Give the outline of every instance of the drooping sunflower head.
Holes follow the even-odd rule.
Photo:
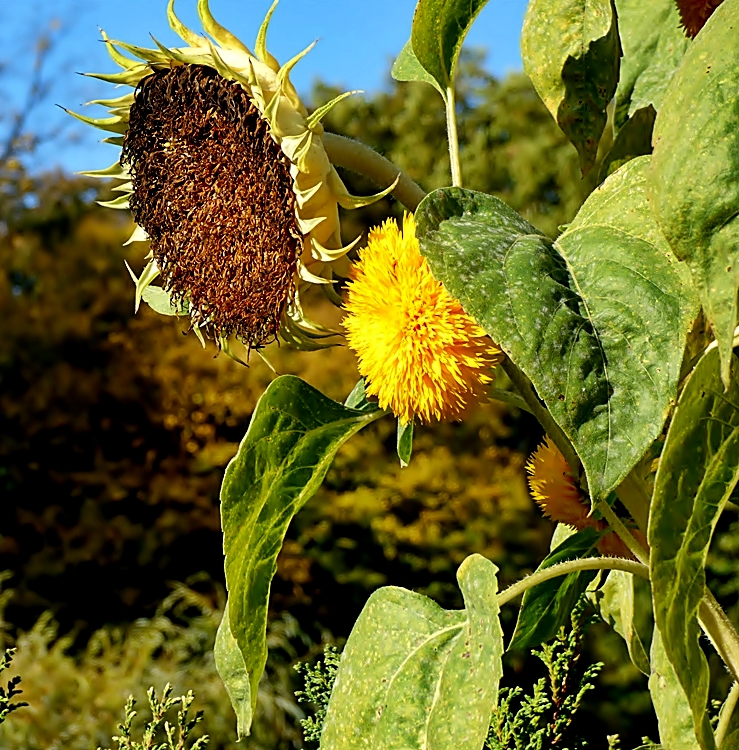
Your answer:
[[[685,30],[686,35],[691,39],[695,37],[703,27],[709,18],[723,0],[676,0],[679,11],[682,24]]]
[[[118,99],[93,102],[109,107],[111,117],[98,120],[75,115],[81,120],[117,134],[107,140],[122,147],[121,160],[108,169],[88,174],[125,180],[117,189],[124,195],[106,205],[131,210],[137,227],[130,241],[150,240],[149,263],[136,282],[136,302],[168,294],[173,312],[189,314],[196,330],[205,329],[224,343],[234,333],[248,348],[264,346],[279,335],[302,349],[331,345],[334,332],[310,321],[303,313],[299,294],[310,284],[331,285],[334,266],[344,263],[343,274],[348,270],[340,235],[338,206],[355,207],[377,200],[393,188],[367,198],[356,198],[347,192],[323,148],[321,119],[342,96],[309,115],[289,79],[290,71],[311,47],[281,67],[266,48],[266,32],[276,1],[259,32],[254,54],[212,17],[207,0],[198,0],[199,15],[209,38],[190,31],[176,18],[172,0],[167,10],[171,25],[188,46],[175,49],[144,49],[103,37],[122,73],[92,76],[133,87],[134,91]],[[160,274],[163,288],[148,286]]]
[[[557,522],[562,523],[581,529],[592,524],[588,515],[589,509],[584,501],[583,495],[563,455],[547,436],[544,441],[531,456],[526,466],[531,494],[545,516]]]
[[[414,216],[405,215],[402,231],[395,220],[390,220],[370,232],[367,245],[353,269],[345,307],[348,312],[344,322],[348,344],[357,354],[360,373],[366,378],[368,394],[377,396],[381,407],[390,409],[404,424],[416,417],[422,422],[457,419],[484,395],[487,386],[491,381],[491,369],[500,361],[501,353],[472,318],[465,313],[461,306],[432,275],[426,260],[420,253]]]

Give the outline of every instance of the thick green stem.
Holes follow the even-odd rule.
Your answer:
[[[648,567],[649,561],[648,552],[642,546],[633,536],[628,529],[606,501],[599,501],[595,507],[607,521],[609,525],[616,533],[638,561]]]
[[[530,381],[526,376],[507,356],[501,365],[518,392],[528,406],[528,411],[534,415],[565,458],[571,470],[575,476],[579,476],[581,469],[581,462],[568,438],[552,417],[546,406],[542,403],[536,394]]]
[[[719,720],[715,735],[715,742],[718,750],[720,750],[726,737],[731,721],[731,719],[739,699],[739,682],[735,681],[720,711]]]
[[[453,86],[448,86],[444,99],[446,107],[447,128],[452,180],[453,187],[462,187],[462,181],[458,134],[456,116],[456,106],[455,95]]]
[[[642,464],[638,464],[616,489],[617,496],[626,509],[631,515],[640,530],[645,534],[647,533],[651,497],[644,482],[638,474]]]
[[[585,558],[567,561],[537,571],[498,594],[497,599],[499,607],[515,599],[529,589],[548,580],[575,572],[589,570],[620,570],[649,579],[649,568],[637,562],[615,557],[599,557],[597,558]]]
[[[391,184],[399,177],[398,183],[392,192],[395,198],[413,214],[426,194],[411,178],[390,161],[366,145],[338,135],[324,132],[323,141],[327,153],[332,164],[352,170],[365,176],[383,188]]]
[[[735,681],[739,681],[739,634],[707,586],[699,608],[699,620],[705,632],[731,673]]]

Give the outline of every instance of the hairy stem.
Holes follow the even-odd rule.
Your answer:
[[[735,681],[739,681],[739,634],[711,592],[706,585],[704,596],[699,607],[699,621],[704,631],[711,641],[714,647],[730,671]]]
[[[649,561],[648,553],[634,537],[628,529],[606,501],[600,501],[594,506],[603,516],[607,521],[609,525],[616,533],[628,548],[637,560],[644,565],[648,567]]]
[[[718,750],[721,750],[722,745],[726,737],[737,702],[739,699],[739,682],[735,681],[720,711],[719,720],[715,735],[715,742]]]
[[[324,133],[323,142],[330,161],[336,166],[344,167],[367,177],[380,186],[384,188],[391,184],[399,177],[398,183],[392,193],[395,198],[406,208],[413,213],[426,195],[425,191],[407,175],[390,161],[369,147],[363,144],[345,137],[329,133]]]
[[[651,497],[644,482],[638,474],[642,464],[638,464],[615,490],[620,501],[632,517],[641,531],[646,535],[647,531]]]
[[[532,587],[551,579],[575,572],[589,570],[620,570],[649,579],[649,568],[640,563],[622,558],[614,557],[598,557],[596,558],[585,558],[566,561],[535,572],[518,582],[499,594],[497,598],[499,607],[513,600]]]
[[[501,365],[518,392],[528,406],[528,411],[533,414],[561,452],[575,476],[579,476],[581,469],[581,462],[569,440],[555,421],[546,407],[537,396],[530,381],[526,375],[506,356]]]
[[[446,91],[444,98],[446,109],[447,129],[452,179],[453,187],[462,187],[462,182],[458,134],[456,115],[456,107],[455,94],[453,86],[449,86]]]

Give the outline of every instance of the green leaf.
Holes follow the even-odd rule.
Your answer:
[[[685,272],[672,256],[653,219],[644,195],[648,156],[630,161],[589,197],[576,219],[554,244],[500,200],[484,194],[450,188],[435,191],[424,200],[417,211],[418,236],[433,273],[532,381],[539,395],[574,446],[584,466],[592,498],[603,499],[624,479],[660,433],[675,396],[685,339],[697,309]]]
[[[629,118],[651,105],[655,111],[659,111],[665,92],[677,69],[690,42],[681,27],[678,9],[674,0],[651,0],[646,3],[642,0],[615,0],[623,55],[617,91],[614,124],[617,131],[624,127]]]
[[[690,46],[664,97],[655,125],[652,167],[649,177],[649,197],[657,220],[677,257],[688,264],[721,353],[722,379],[727,386],[734,331],[737,321],[737,289],[739,285],[739,47],[737,40],[739,25],[739,0],[725,0],[716,10]]]
[[[224,684],[237,718],[237,740],[249,732],[253,716],[249,675],[245,662],[236,640],[230,628],[228,606],[226,606],[216,636],[214,651],[215,664],[219,675]]]
[[[574,606],[589,584],[596,577],[597,571],[580,571],[543,582],[527,590],[524,595],[515,630],[508,649],[531,649],[554,637],[562,625],[566,623]],[[542,570],[562,562],[592,556],[602,533],[592,528],[586,528],[570,536],[546,557],[537,570]]]
[[[653,706],[658,720],[659,732],[661,745],[668,750],[698,750],[699,747],[694,729],[690,707],[684,691],[665,652],[659,630],[655,629],[650,650],[651,671],[648,683]]]
[[[413,53],[420,64],[438,84],[440,90],[445,91],[453,86],[455,68],[466,35],[478,14],[486,4],[488,0],[418,0],[414,16],[411,40]]]
[[[404,424],[398,418],[397,429],[397,454],[400,460],[401,468],[405,468],[410,462],[412,452],[413,436],[413,421]]]
[[[524,67],[538,93],[562,130],[578,151],[582,171],[585,175],[595,162],[599,142],[607,120],[606,108],[614,95],[619,77],[620,46],[616,17],[611,0],[560,0],[554,4],[549,0],[530,0],[524,21],[521,44]]]
[[[445,611],[428,598],[402,588],[384,587],[373,594],[355,624],[342,656],[321,739],[321,750],[480,750],[487,734],[492,711],[497,702],[498,687],[502,671],[503,636],[498,617],[496,567],[483,557],[474,554],[463,562],[456,575],[466,604],[463,611]]]
[[[404,46],[394,64],[391,73],[393,78],[398,81],[405,82],[424,82],[433,86],[444,98],[444,92],[439,85],[434,77],[427,72],[418,60],[413,51],[411,39]]]
[[[613,570],[608,575],[605,584],[594,593],[594,597],[602,617],[625,641],[631,661],[645,675],[650,675],[650,665],[645,648],[636,628],[634,621],[635,577],[631,574],[623,571]]]
[[[714,349],[701,359],[684,388],[668,433],[657,473],[649,523],[650,565],[656,628],[660,631],[665,651],[690,702],[701,747],[711,749],[714,745],[707,715],[709,676],[708,664],[699,642],[698,608],[705,591],[705,563],[714,528],[722,509],[739,479],[739,378],[735,360],[733,377],[726,393],[720,377],[718,352]]]
[[[224,540],[226,582],[229,592],[228,608],[231,630],[238,644],[250,680],[252,712],[255,708],[258,684],[265,666],[267,654],[266,633],[267,611],[270,587],[276,568],[276,559],[290,521],[319,487],[338,449],[354,434],[384,413],[378,410],[363,411],[347,408],[331,400],[298,378],[291,376],[283,376],[274,380],[261,397],[253,414],[247,434],[226,470],[221,490],[221,515]]]
[[[649,104],[646,108],[638,109],[619,131],[613,144],[600,167],[599,182],[601,182],[627,162],[639,156],[652,154],[652,137],[656,116],[656,112],[653,106]]]

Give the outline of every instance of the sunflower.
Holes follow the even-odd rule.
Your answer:
[[[632,553],[618,535],[601,519],[597,519],[590,515],[586,499],[561,452],[547,436],[544,441],[531,456],[526,465],[530,490],[535,501],[545,515],[553,521],[573,527],[578,531],[590,527],[604,533],[596,545],[598,551],[604,556],[621,557],[634,559]],[[646,537],[639,529],[631,528],[629,532],[647,549]]]
[[[681,19],[681,23],[685,30],[686,35],[691,39],[695,37],[703,27],[709,18],[723,0],[677,0],[677,4]]]
[[[291,70],[313,45],[281,66],[265,47],[268,24],[278,2],[273,3],[258,34],[254,53],[213,18],[207,0],[198,0],[198,10],[207,38],[187,29],[174,14],[174,0],[167,5],[170,25],[185,43],[184,47],[147,49],[103,38],[114,61],[123,69],[119,74],[87,74],[135,89],[120,98],[90,102],[108,107],[110,118],[96,119],[72,113],[77,119],[116,134],[104,140],[122,146],[121,159],[110,168],[85,174],[124,180],[116,189],[123,195],[103,205],[130,210],[137,226],[129,242],[150,240],[149,262],[136,281],[136,308],[143,296],[155,309],[172,314],[189,314],[196,333],[205,328],[228,350],[228,337],[233,334],[249,348],[260,348],[279,336],[300,348],[313,349],[332,344],[335,332],[309,320],[303,313],[299,297],[309,284],[321,284],[337,300],[331,287],[333,272],[348,274],[347,252],[355,245],[341,246],[338,206],[355,209],[388,195],[394,185],[376,195],[359,199],[349,194],[324,150],[321,120],[349,91],[309,115],[289,79]],[[149,287],[160,274],[163,287]]]
[[[360,373],[366,378],[368,394],[377,396],[381,407],[390,409],[406,425],[416,416],[422,422],[458,419],[472,403],[483,397],[492,377],[491,368],[500,361],[501,352],[462,307],[432,275],[427,262],[420,253],[414,216],[405,214],[402,232],[393,218],[369,233],[368,244],[353,267],[345,306],[347,315],[344,321],[348,345],[357,353]]]

